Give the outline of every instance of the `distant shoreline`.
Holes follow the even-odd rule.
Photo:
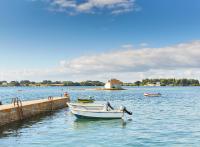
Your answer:
[[[4,86],[0,85],[0,87],[103,87],[101,88],[97,88],[94,90],[127,90],[123,88],[121,89],[108,89],[102,88],[105,86],[95,86],[91,85],[93,86],[89,85],[83,85],[85,86],[79,85],[80,86],[73,85],[69,86],[61,85],[35,85],[23,86],[19,85],[21,86]],[[163,86],[129,86],[127,85],[122,87],[200,87],[200,85],[195,85],[181,86],[169,86],[171,85]]]
[[[105,84],[104,82],[98,81],[93,81],[89,80],[80,82],[66,81],[58,81],[44,80],[41,82],[37,82],[26,80],[23,80],[19,81],[9,81],[11,82],[4,81],[0,81],[0,87],[15,87],[19,86],[30,87],[36,87],[55,86],[104,86]],[[144,80],[134,82],[132,83],[128,83],[126,82],[121,85],[124,86],[130,86],[135,87],[139,86],[146,87],[144,86],[152,87],[156,87],[173,86],[171,87],[180,86],[200,86],[200,84],[199,80],[193,79],[142,79]]]

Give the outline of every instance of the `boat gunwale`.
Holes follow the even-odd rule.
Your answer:
[[[85,107],[83,106],[88,107],[103,107],[104,105],[104,104],[90,103],[67,103],[68,105],[75,106],[82,106]]]
[[[112,110],[108,111],[102,110],[91,110],[77,109],[72,109],[72,111],[80,111],[85,112],[98,113],[123,113],[123,111],[119,110]]]

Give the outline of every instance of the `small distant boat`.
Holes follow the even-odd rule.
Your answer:
[[[83,103],[93,103],[94,101],[94,99],[90,99],[78,98],[78,100],[77,98],[78,102]]]
[[[144,93],[144,96],[154,97],[158,97],[162,95],[159,93]]]
[[[80,103],[92,103],[96,100],[91,97],[88,98],[79,98],[76,100]]]
[[[119,119],[123,118],[124,114],[126,113],[130,115],[132,115],[132,112],[126,111],[128,110],[124,107],[119,107],[121,108],[116,110],[109,104],[111,103],[104,104],[106,105],[98,104],[92,104],[86,105],[82,104],[81,106],[79,103],[79,105],[68,103],[69,108],[72,113],[73,114],[78,118],[91,118],[108,119]]]

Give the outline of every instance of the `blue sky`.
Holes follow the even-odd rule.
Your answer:
[[[136,66],[127,65],[128,61],[123,64],[119,63],[114,66],[110,65],[114,60],[109,57],[117,53],[122,54],[127,51],[142,51],[147,47],[149,52],[160,49],[164,54],[168,47],[175,49],[173,54],[176,54],[177,46],[181,44],[186,44],[179,53],[186,59],[191,58],[181,54],[188,50],[195,51],[194,55],[199,53],[197,49],[199,47],[200,33],[200,0],[194,0],[121,0],[70,0],[53,0],[1,0],[0,3],[0,63],[1,75],[0,80],[19,80],[23,79],[38,80],[46,79],[59,80],[73,80],[77,81],[90,79],[103,80],[112,77],[116,77],[126,81],[132,81],[148,77],[189,77],[199,78],[199,64],[194,67],[189,66],[176,65],[168,67],[160,66],[158,62],[156,67],[151,67],[146,69],[140,64]],[[89,69],[85,71],[88,67],[93,67],[93,64],[98,67],[103,67],[100,69]],[[109,61],[105,62],[99,59],[95,60],[96,56]],[[131,63],[134,62],[135,54],[131,58]],[[83,64],[83,59],[88,59],[87,63]],[[136,69],[143,67],[141,70],[131,70]],[[105,71],[97,74],[99,70]],[[116,69],[110,70],[109,66]],[[122,62],[126,60],[126,55],[124,58]],[[111,55],[105,58],[104,55]],[[145,57],[141,54],[141,59]],[[129,78],[125,75],[131,75]],[[167,76],[166,71],[169,73]]]

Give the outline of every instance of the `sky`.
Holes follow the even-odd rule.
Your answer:
[[[200,79],[200,0],[97,0],[0,0],[0,80],[31,80],[35,81],[48,80],[70,80],[74,81],[93,80],[105,81],[111,78],[117,78],[125,82],[132,82],[146,78],[191,78]]]

